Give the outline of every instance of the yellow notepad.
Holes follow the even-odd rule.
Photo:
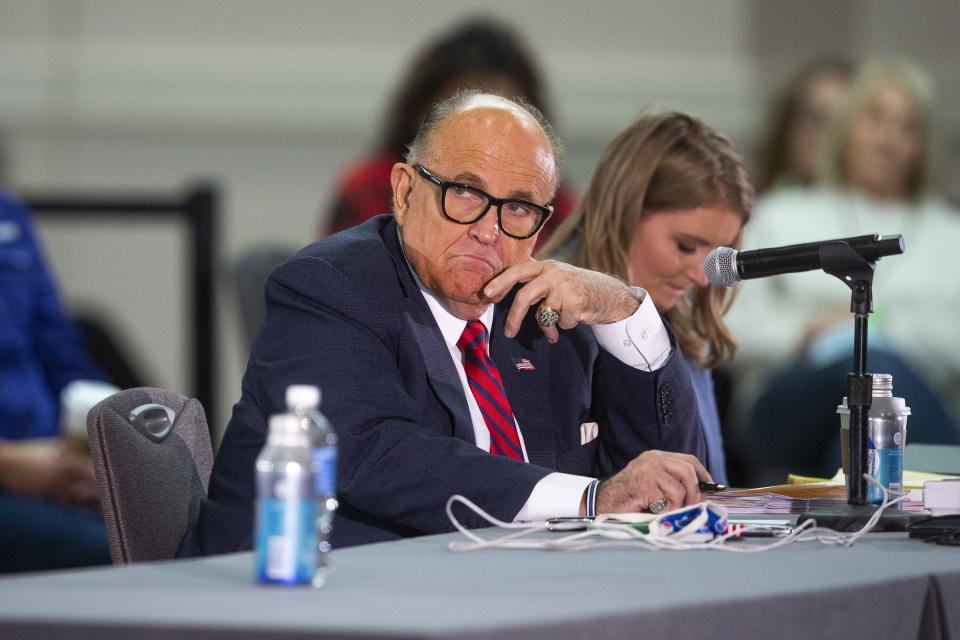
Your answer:
[[[956,479],[960,477],[959,476],[917,471],[905,470],[903,474],[903,486],[905,490],[918,489],[922,488],[924,482],[931,480]],[[842,469],[838,469],[837,473],[831,479],[808,477],[789,473],[787,483],[791,485],[802,485],[817,484],[827,486],[845,486],[845,477]]]

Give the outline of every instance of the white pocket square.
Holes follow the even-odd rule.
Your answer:
[[[598,437],[599,427],[596,422],[587,422],[580,425],[581,445],[587,444]]]

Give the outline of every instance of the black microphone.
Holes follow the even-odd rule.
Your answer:
[[[884,256],[902,254],[906,248],[902,235],[886,235],[874,234],[841,239],[799,244],[773,248],[745,251],[738,251],[729,247],[718,247],[707,255],[704,264],[704,271],[710,283],[719,287],[729,287],[742,280],[820,269],[821,265],[820,250],[822,246],[839,242],[845,243],[867,261],[873,263]]]

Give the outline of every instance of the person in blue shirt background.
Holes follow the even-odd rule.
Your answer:
[[[605,150],[579,206],[551,238],[542,253],[589,269],[610,274],[648,290],[659,312],[675,331],[695,393],[706,442],[708,471],[717,482],[728,483],[725,456],[711,369],[733,356],[737,343],[721,318],[729,305],[729,290],[708,286],[703,267],[706,254],[718,245],[738,246],[741,230],[751,215],[754,193],[740,157],[731,142],[696,119],[681,113],[670,112],[643,116],[618,135]]]
[[[110,561],[104,525],[95,511],[97,492],[90,458],[67,447],[59,429],[60,393],[72,383],[103,378],[86,353],[78,331],[66,315],[39,246],[26,207],[0,191],[0,550],[0,572],[19,571],[106,563]]]

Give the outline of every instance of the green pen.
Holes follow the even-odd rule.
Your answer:
[[[623,527],[625,526],[633,529],[643,534],[649,534],[648,522],[631,522],[623,520],[608,518],[603,521],[603,524],[615,525],[618,527]],[[588,528],[588,530],[593,530],[599,528],[595,525],[591,524]]]

